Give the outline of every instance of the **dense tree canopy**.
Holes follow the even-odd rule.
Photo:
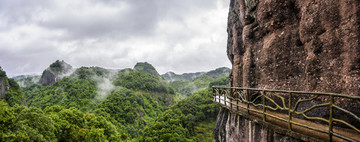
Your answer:
[[[95,108],[94,112],[99,114],[105,117],[109,116],[115,122],[117,122],[118,126],[123,129],[134,138],[139,136],[139,134],[142,134],[141,131],[145,125],[153,122],[155,117],[162,113],[166,108],[158,104],[150,95],[137,93],[131,90],[124,88],[118,87],[110,93],[108,97],[104,100]]]
[[[75,108],[66,109],[58,105],[47,107],[44,111],[35,107],[28,107],[16,105],[13,107],[9,107],[4,101],[0,101],[0,117],[1,121],[0,126],[0,141],[32,141],[37,142],[60,141],[119,141],[128,139],[128,135],[126,134],[120,129],[103,117],[94,114],[84,113]]]
[[[162,77],[160,75],[152,65],[146,62],[138,62],[134,67],[134,71],[144,73],[142,74],[147,74],[155,77],[159,79]]]
[[[10,85],[10,89],[7,93],[5,99],[0,100],[0,141],[121,141],[190,141],[211,140],[211,135],[213,126],[219,107],[212,103],[210,86],[227,84],[228,79],[215,77],[216,73],[211,75],[205,74],[189,80],[180,80],[168,83],[146,72],[135,71],[131,69],[114,72],[98,67],[81,67],[76,70],[70,75],[63,78],[48,86],[44,86],[40,84],[34,84],[24,87],[20,87],[15,80],[6,78]],[[24,106],[20,100],[24,96],[29,107]],[[53,67],[58,67],[59,62],[54,62]],[[138,66],[138,70],[147,65]],[[151,68],[144,70],[154,70]]]
[[[123,86],[123,87],[135,90],[141,90],[157,92],[165,92],[169,94],[175,94],[175,89],[165,82],[160,81],[159,79],[153,76],[139,72],[132,72],[130,73],[119,73],[116,78],[114,82],[115,85],[118,86]]]
[[[225,76],[226,77],[222,77],[215,80],[209,83],[209,87],[216,86],[227,86],[229,83],[229,77]]]
[[[144,131],[145,132],[142,138],[142,141],[197,141],[198,139],[195,128],[199,122],[208,122],[215,121],[217,114],[219,110],[219,107],[212,103],[211,95],[212,96],[210,89],[200,91],[189,97],[183,100],[182,100],[158,117],[155,123],[146,127]]]
[[[7,76],[0,80],[1,81],[7,83],[9,87],[9,89],[5,94],[5,98],[4,98],[9,105],[12,106],[16,105],[16,104],[20,105],[24,105],[22,101],[20,101],[24,98],[24,94],[22,89],[14,79],[8,79]],[[5,87],[7,87],[6,85]]]
[[[48,106],[59,105],[63,106],[66,108],[74,107],[79,109],[83,111],[87,110],[95,105],[95,97],[97,94],[95,81],[91,80],[72,78],[66,77],[61,80],[50,86],[33,85],[26,88],[25,90],[25,94],[28,105],[36,107],[43,109]]]

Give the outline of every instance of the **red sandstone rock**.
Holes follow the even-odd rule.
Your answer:
[[[328,92],[337,93],[355,96],[360,96],[360,0],[231,0],[228,18],[228,36],[227,55],[232,64],[231,81],[231,85],[235,87],[245,87],[284,90],[289,90],[319,92]],[[227,118],[233,114],[223,108],[219,113],[217,123],[214,130],[214,135],[215,141],[235,141],[242,137],[241,141],[250,141],[255,139],[247,138],[242,135],[251,129],[245,126],[232,126],[248,120],[244,119],[238,119]],[[334,100],[336,104],[358,115],[360,108],[353,100],[349,99],[342,100],[338,98]],[[334,110],[334,117],[344,120],[354,125],[359,128],[360,124],[354,118],[344,115],[340,110]],[[321,108],[308,113],[307,115],[323,117],[327,119],[329,114],[329,108]],[[325,97],[321,97],[316,100],[305,103],[298,109],[302,110],[310,107],[315,104],[319,104],[330,101]],[[233,129],[243,129],[244,132],[233,131]],[[295,99],[303,99],[300,96]],[[334,124],[337,126],[343,126],[340,124]],[[266,135],[258,135],[260,138]]]
[[[359,40],[360,36],[360,1],[354,0],[317,0],[313,1],[307,0],[231,0],[228,22],[228,56],[233,65],[232,69],[232,86],[291,90],[330,92],[353,95],[360,95],[360,44]],[[255,2],[256,4],[253,11],[248,10],[245,3]]]

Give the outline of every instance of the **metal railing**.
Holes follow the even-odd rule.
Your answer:
[[[333,141],[333,137],[344,140],[351,141],[359,141],[360,137],[360,96],[353,96],[331,93],[310,92],[274,90],[250,88],[228,87],[215,87],[213,89],[213,96],[214,102],[232,110],[241,111],[250,115],[255,115],[264,122],[267,122],[270,118],[277,121],[281,121],[287,125],[287,130],[293,131],[293,127],[298,127],[295,129],[301,129],[300,127],[319,132],[327,136],[329,141]],[[309,125],[308,121],[312,122]]]

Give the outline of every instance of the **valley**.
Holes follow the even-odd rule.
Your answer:
[[[225,67],[206,72],[178,74],[171,72],[160,75],[152,65],[146,62],[138,63],[132,68],[113,70],[97,67],[86,67],[74,68],[63,61],[57,60],[46,69],[41,76],[35,75],[25,75],[8,78],[5,71],[1,71],[0,83],[4,84],[0,88],[4,88],[2,94],[0,113],[2,119],[0,134],[1,141],[207,141],[212,140],[212,131],[220,106],[212,103],[210,86],[215,85],[228,85],[230,69]]]

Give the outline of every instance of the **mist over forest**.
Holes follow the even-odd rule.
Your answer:
[[[42,75],[25,75],[9,78],[3,69],[0,73],[0,89],[5,91],[1,93],[2,98],[0,102],[1,107],[0,112],[1,120],[0,141],[212,141],[212,133],[219,107],[212,103],[212,96],[210,87],[214,85],[227,85],[230,69],[225,67],[218,68],[207,72],[202,72],[178,74],[170,72],[160,75],[152,65],[146,62],[139,62],[132,68],[111,70],[100,67],[85,67],[75,68],[63,61],[57,60],[44,70]]]
[[[217,114],[220,108],[212,102],[211,85],[228,85],[231,63],[226,53],[227,37],[227,20],[229,1],[217,0],[206,1],[200,0],[188,0],[176,1],[162,0],[150,1],[124,0],[119,1],[113,0],[50,0],[0,0],[0,141],[32,141],[36,142],[61,141],[149,141],[213,141],[212,134]]]

